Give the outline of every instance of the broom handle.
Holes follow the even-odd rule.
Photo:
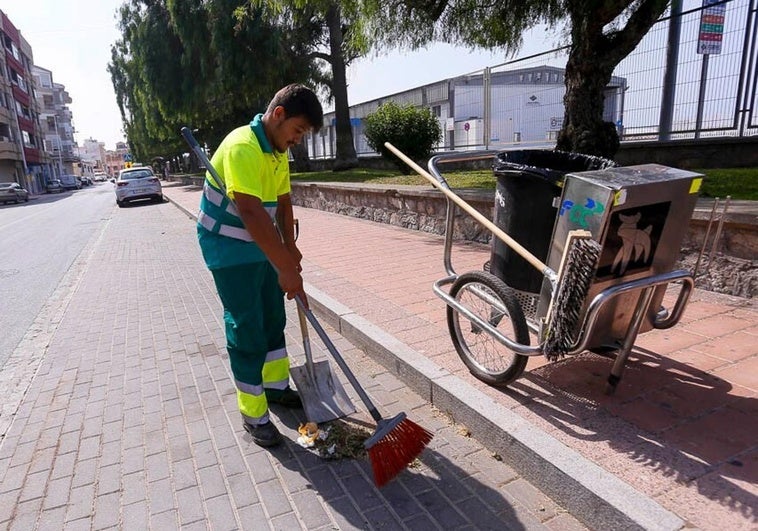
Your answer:
[[[334,345],[310,309],[306,307],[300,296],[295,295],[295,299],[298,307],[298,311],[304,313],[307,319],[311,324],[353,387],[356,391],[376,423],[384,419],[382,417]],[[226,191],[223,182],[204,152],[200,147],[188,127],[182,127],[181,133],[187,142],[205,166],[219,188],[225,194]]]
[[[444,187],[441,183],[425,170],[389,142],[385,142],[384,146],[390,150],[420,175],[428,180],[433,186],[441,191],[449,199],[453,201],[488,229],[544,275],[551,279],[556,275],[546,264],[541,261],[515,240],[452,191]]]
[[[191,130],[186,126],[181,128],[181,134],[204,165],[221,191],[226,195],[226,189],[222,180],[217,172],[208,159],[207,156],[198,143],[192,134]]]
[[[382,416],[372,402],[335,346],[311,310],[306,308],[300,297],[296,295],[295,298],[299,310],[303,312],[310,323],[316,331],[318,335],[349,381],[357,393],[371,415],[376,422],[383,420]]]

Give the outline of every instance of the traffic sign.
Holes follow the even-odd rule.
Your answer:
[[[726,7],[721,0],[703,0],[700,23],[697,53],[705,55],[721,53],[724,27],[724,23]]]

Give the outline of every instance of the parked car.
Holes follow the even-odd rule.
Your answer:
[[[77,190],[81,188],[81,184],[77,176],[73,175],[65,175],[61,175],[60,181],[64,190]]]
[[[46,185],[46,193],[63,193],[64,189],[60,180],[56,179],[48,181]]]
[[[17,203],[21,201],[26,202],[29,200],[29,192],[17,183],[12,182],[10,183],[0,183],[0,201],[4,204],[11,202]]]
[[[115,187],[116,201],[119,207],[123,207],[129,202],[135,200],[150,199],[156,202],[163,202],[162,186],[159,180],[149,167],[132,167],[120,171],[118,177],[115,182]]]
[[[93,181],[96,182],[103,182],[107,180],[107,176],[105,173],[101,172],[95,172],[93,176]]]

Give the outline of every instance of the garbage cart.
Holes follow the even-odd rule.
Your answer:
[[[547,258],[557,211],[557,202],[560,197],[565,175],[570,172],[599,170],[616,166],[613,161],[599,157],[563,151],[534,149],[506,151],[497,154],[493,169],[497,179],[495,197],[494,222],[498,227],[518,241],[534,255],[543,261]],[[542,288],[543,276],[501,240],[493,238],[489,272],[508,282],[510,288],[531,294],[538,293]]]

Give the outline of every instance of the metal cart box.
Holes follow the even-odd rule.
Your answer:
[[[703,176],[696,173],[655,164],[646,164],[567,174],[546,265],[555,271],[559,268],[568,232],[577,229],[587,230],[602,247],[599,263],[585,303],[585,309],[594,296],[608,288],[626,282],[668,272],[674,268],[692,215]],[[622,294],[603,306],[588,343],[591,348],[617,344],[626,336],[640,293],[636,291]],[[656,288],[639,331],[643,332],[652,329],[666,289],[663,285]],[[546,315],[552,294],[549,283],[544,282],[537,311],[539,316]]]

